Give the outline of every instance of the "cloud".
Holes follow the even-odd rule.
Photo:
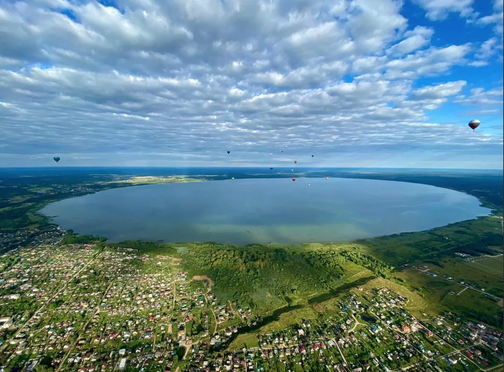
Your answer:
[[[479,106],[483,107],[488,106],[503,106],[503,86],[497,88],[486,90],[483,88],[475,88],[470,91],[470,95],[461,95],[456,98],[455,102],[465,105],[474,106]]]
[[[490,15],[484,16],[478,19],[477,23],[481,25],[494,25],[494,30],[496,34],[502,38],[503,32],[503,16],[504,0],[494,0],[493,9],[493,13]]]
[[[442,104],[448,101],[448,97],[453,96],[457,94],[467,85],[467,81],[457,81],[436,85],[430,86],[426,86],[422,88],[417,89],[411,93],[411,100],[414,101],[421,102],[424,108],[431,110],[439,108]]]
[[[277,162],[269,154],[282,148],[300,156],[316,150],[324,153],[328,162],[335,161],[341,150],[363,152],[368,148],[408,148],[427,141],[433,146],[500,145],[501,137],[491,133],[469,137],[466,128],[436,122],[425,115],[427,111],[439,108],[454,95],[459,104],[485,104],[481,94],[492,100],[493,96],[486,90],[463,94],[467,78],[449,77],[453,67],[487,62],[496,46],[495,41],[457,45],[430,45],[436,29],[410,24],[399,0],[344,0],[334,2],[315,0],[278,1],[221,0],[120,0],[108,6],[96,1],[38,0],[32,2],[8,1],[0,5],[0,127],[2,138],[0,165],[10,156],[27,162],[61,153],[81,165],[91,157],[122,164],[248,164]],[[465,1],[465,7],[422,1],[436,19],[446,12],[465,13],[472,3]],[[422,79],[440,77],[442,84],[424,86]],[[234,157],[225,156],[226,149],[232,149]]]
[[[385,66],[386,72],[385,76],[391,79],[399,78],[402,79],[417,79],[422,76],[434,76],[448,71],[455,65],[460,65],[466,62],[465,58],[469,53],[471,49],[471,44],[465,44],[463,45],[453,45],[443,48],[432,47],[426,50],[421,50],[414,53],[410,54],[403,58],[388,61]]]
[[[427,12],[426,17],[434,21],[438,21],[446,19],[450,13],[458,13],[462,17],[467,17],[473,14],[474,9],[472,8],[473,0],[413,0],[416,4],[423,8]]]
[[[403,40],[389,49],[389,53],[395,55],[403,55],[408,54],[421,48],[429,44],[434,33],[433,29],[421,26],[417,26],[412,30],[405,33]]]
[[[415,90],[412,94],[412,99],[415,100],[436,99],[445,98],[459,93],[462,89],[468,83],[465,81],[456,81],[432,86],[428,86]]]

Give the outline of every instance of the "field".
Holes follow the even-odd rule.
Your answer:
[[[437,261],[448,255],[452,255],[458,252],[473,255],[494,255],[503,253],[503,243],[501,223],[502,217],[498,216],[490,216],[462,222],[422,232],[400,234],[372,239],[356,241],[358,247],[384,261],[396,267],[406,264],[413,264],[421,262]]]
[[[489,293],[502,298],[503,296],[503,290],[502,285],[504,280],[503,269],[503,263],[502,256],[498,256],[494,258],[475,259],[474,261],[463,260],[456,258],[445,258],[439,261],[436,265],[430,264],[425,265],[430,268],[431,272],[435,272],[441,275],[451,277],[454,282],[459,282],[472,283],[480,289],[483,289]]]
[[[480,259],[477,259],[467,264],[471,269],[476,269],[498,278],[502,281],[503,277],[503,272],[504,260],[502,255],[495,257],[488,257]]]
[[[503,323],[502,314],[503,316],[502,308],[496,300],[488,298],[485,294],[470,288],[452,280],[448,280],[444,278],[422,273],[419,270],[409,269],[396,274],[396,276],[402,279],[427,301],[429,310],[436,312],[441,312],[445,310],[452,311],[453,313],[462,315],[471,319],[479,320],[502,329]]]

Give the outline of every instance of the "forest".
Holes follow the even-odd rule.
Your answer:
[[[354,269],[358,265],[368,269],[376,275],[385,276],[394,268],[370,256],[356,251],[349,250],[292,251],[280,248],[273,248],[257,245],[246,247],[208,243],[201,245],[195,245],[181,254],[183,268],[193,275],[207,275],[216,283],[213,290],[218,296],[230,300],[235,300],[260,312],[266,312],[284,305],[305,302],[309,297],[317,294],[326,293],[340,286],[350,266]]]

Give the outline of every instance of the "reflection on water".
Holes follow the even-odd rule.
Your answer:
[[[63,227],[82,234],[93,234],[107,237],[113,242],[132,239],[175,242],[194,241],[211,241],[236,244],[277,242],[282,243],[294,243],[350,240],[410,231],[425,230],[455,222],[489,214],[490,210],[480,207],[478,200],[471,196],[458,192],[426,185],[386,181],[351,179],[299,179],[295,183],[288,179],[252,179],[144,186],[109,190],[90,195],[60,201],[47,206],[41,211]]]

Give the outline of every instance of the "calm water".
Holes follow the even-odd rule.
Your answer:
[[[73,229],[76,233],[104,236],[114,242],[133,239],[174,242],[201,241],[211,241],[241,244],[254,242],[261,243],[294,243],[350,240],[404,232],[425,230],[476,217],[490,214],[490,209],[480,207],[477,198],[455,191],[418,184],[387,181],[350,179],[298,178],[295,182],[289,179],[248,179],[131,187],[109,190],[90,195],[60,201],[47,206],[42,211],[65,229]]]

